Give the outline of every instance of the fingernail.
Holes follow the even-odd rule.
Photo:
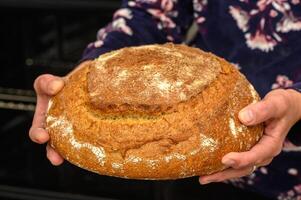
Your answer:
[[[222,160],[222,163],[227,166],[231,166],[235,165],[236,162],[234,160],[230,159],[224,159],[226,160]]]
[[[220,182],[218,180],[214,179],[207,179],[203,180],[200,180],[200,184],[203,185],[215,182]]]
[[[208,180],[204,180],[200,179],[199,181],[201,185],[203,185],[211,183],[211,181],[207,179]]]
[[[253,119],[254,118],[253,113],[251,110],[245,109],[247,110],[243,110],[239,113],[240,117],[240,118],[243,122],[250,123]]]

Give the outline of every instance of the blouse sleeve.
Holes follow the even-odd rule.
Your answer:
[[[83,54],[81,61],[93,59],[106,52],[128,46],[136,46],[145,44],[170,42],[181,43],[187,30],[192,22],[192,5],[187,1],[159,0],[151,0],[147,1],[137,0],[123,0],[121,8],[114,13],[113,20],[106,26],[98,31],[96,41],[89,44]]]
[[[301,82],[297,82],[293,84],[290,88],[294,89],[299,92],[301,93]]]

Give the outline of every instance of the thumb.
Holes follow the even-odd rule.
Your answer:
[[[253,125],[261,123],[266,121],[276,116],[277,112],[277,107],[274,101],[270,98],[267,98],[259,102],[252,104],[251,104],[244,108],[239,112],[238,117],[243,124],[248,125]]]
[[[40,76],[35,80],[34,87],[34,88],[38,96],[46,95],[48,96],[52,96],[56,94],[62,89],[64,85],[64,81],[63,78],[56,76],[54,76],[49,74],[45,74]]]

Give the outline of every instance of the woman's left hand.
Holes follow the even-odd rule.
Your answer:
[[[301,117],[301,93],[298,92],[292,89],[277,89],[268,93],[264,98],[264,99],[256,103],[249,105],[240,111],[238,117],[242,123],[248,126],[255,125],[261,123],[265,123],[264,133],[262,137],[256,145],[248,151],[244,152],[232,152],[225,155],[222,159],[222,163],[228,167],[226,170],[211,175],[199,177],[200,184],[206,184],[212,182],[217,182],[249,175],[256,169],[256,167],[268,165],[272,160],[276,156],[281,152],[284,140],[290,129]]]

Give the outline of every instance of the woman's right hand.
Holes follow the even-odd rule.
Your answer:
[[[34,87],[37,97],[37,102],[33,120],[32,125],[29,131],[29,136],[33,142],[40,143],[38,144],[43,144],[49,141],[49,135],[45,129],[45,122],[48,105],[50,98],[58,93],[64,86],[64,79],[60,77],[48,74],[44,74],[36,78],[34,83]],[[53,165],[59,165],[63,163],[64,159],[47,143],[46,149],[47,153],[47,157]]]

